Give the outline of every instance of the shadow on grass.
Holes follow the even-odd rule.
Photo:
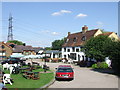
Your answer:
[[[92,71],[101,72],[99,73],[104,73],[108,74],[117,75],[114,71],[114,70],[110,68],[108,69],[91,69]]]

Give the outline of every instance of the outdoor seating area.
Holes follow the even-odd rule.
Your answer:
[[[40,63],[33,61],[35,62],[31,61],[33,62],[27,62],[29,63],[24,62],[24,64],[17,63],[13,64],[6,63],[2,65],[1,63],[1,65],[2,70],[1,68],[2,71],[0,72],[4,72],[0,74],[0,78],[1,82],[3,82],[4,85],[8,84],[13,85],[14,78],[10,77],[14,75],[19,76],[22,78],[28,79],[29,80],[30,79],[35,80],[39,80],[40,78],[40,72],[42,71],[43,72],[47,72],[45,71],[49,70],[49,66],[46,65],[41,65]],[[41,67],[43,66],[43,68]]]

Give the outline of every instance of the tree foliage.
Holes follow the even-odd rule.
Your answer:
[[[106,47],[106,52],[112,61],[112,68],[118,73],[119,73],[120,76],[120,70],[119,72],[120,68],[120,41],[116,41],[118,42],[113,42],[107,46]]]
[[[45,50],[52,50],[52,48],[50,47],[45,47]]]
[[[98,61],[104,61],[106,56],[107,56],[106,52],[105,49],[106,51],[106,46],[110,44],[111,42],[112,44],[112,40],[109,38],[107,37],[109,36],[96,36],[98,37],[93,37],[87,41],[86,42],[84,46],[83,50],[85,53],[87,57],[88,55],[88,57],[96,59]]]
[[[19,45],[24,45],[26,44],[22,42],[17,40],[12,40],[10,41],[6,41],[9,43],[13,43]]]
[[[56,40],[52,42],[52,49],[55,50],[61,50],[62,46],[64,43],[66,39],[67,38],[64,38],[60,40]]]

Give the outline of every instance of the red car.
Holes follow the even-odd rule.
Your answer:
[[[56,74],[55,76],[56,80],[61,79],[69,79],[73,80],[74,78],[74,73],[73,68],[69,65],[59,65],[58,68],[55,69],[57,69]]]

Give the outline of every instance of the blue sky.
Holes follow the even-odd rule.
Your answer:
[[[3,37],[2,40],[5,41],[7,40],[8,26],[8,22],[9,14],[12,13],[13,19],[13,31],[14,39],[19,40],[26,43],[27,45],[38,46],[42,47],[51,46],[52,41],[63,38],[68,35],[66,34],[69,32],[73,33],[82,31],[81,30],[82,26],[87,25],[89,29],[89,30],[98,28],[103,29],[106,31],[114,32],[118,32],[118,3],[116,2],[21,2],[17,3],[13,2],[3,2],[2,5],[2,33]]]

